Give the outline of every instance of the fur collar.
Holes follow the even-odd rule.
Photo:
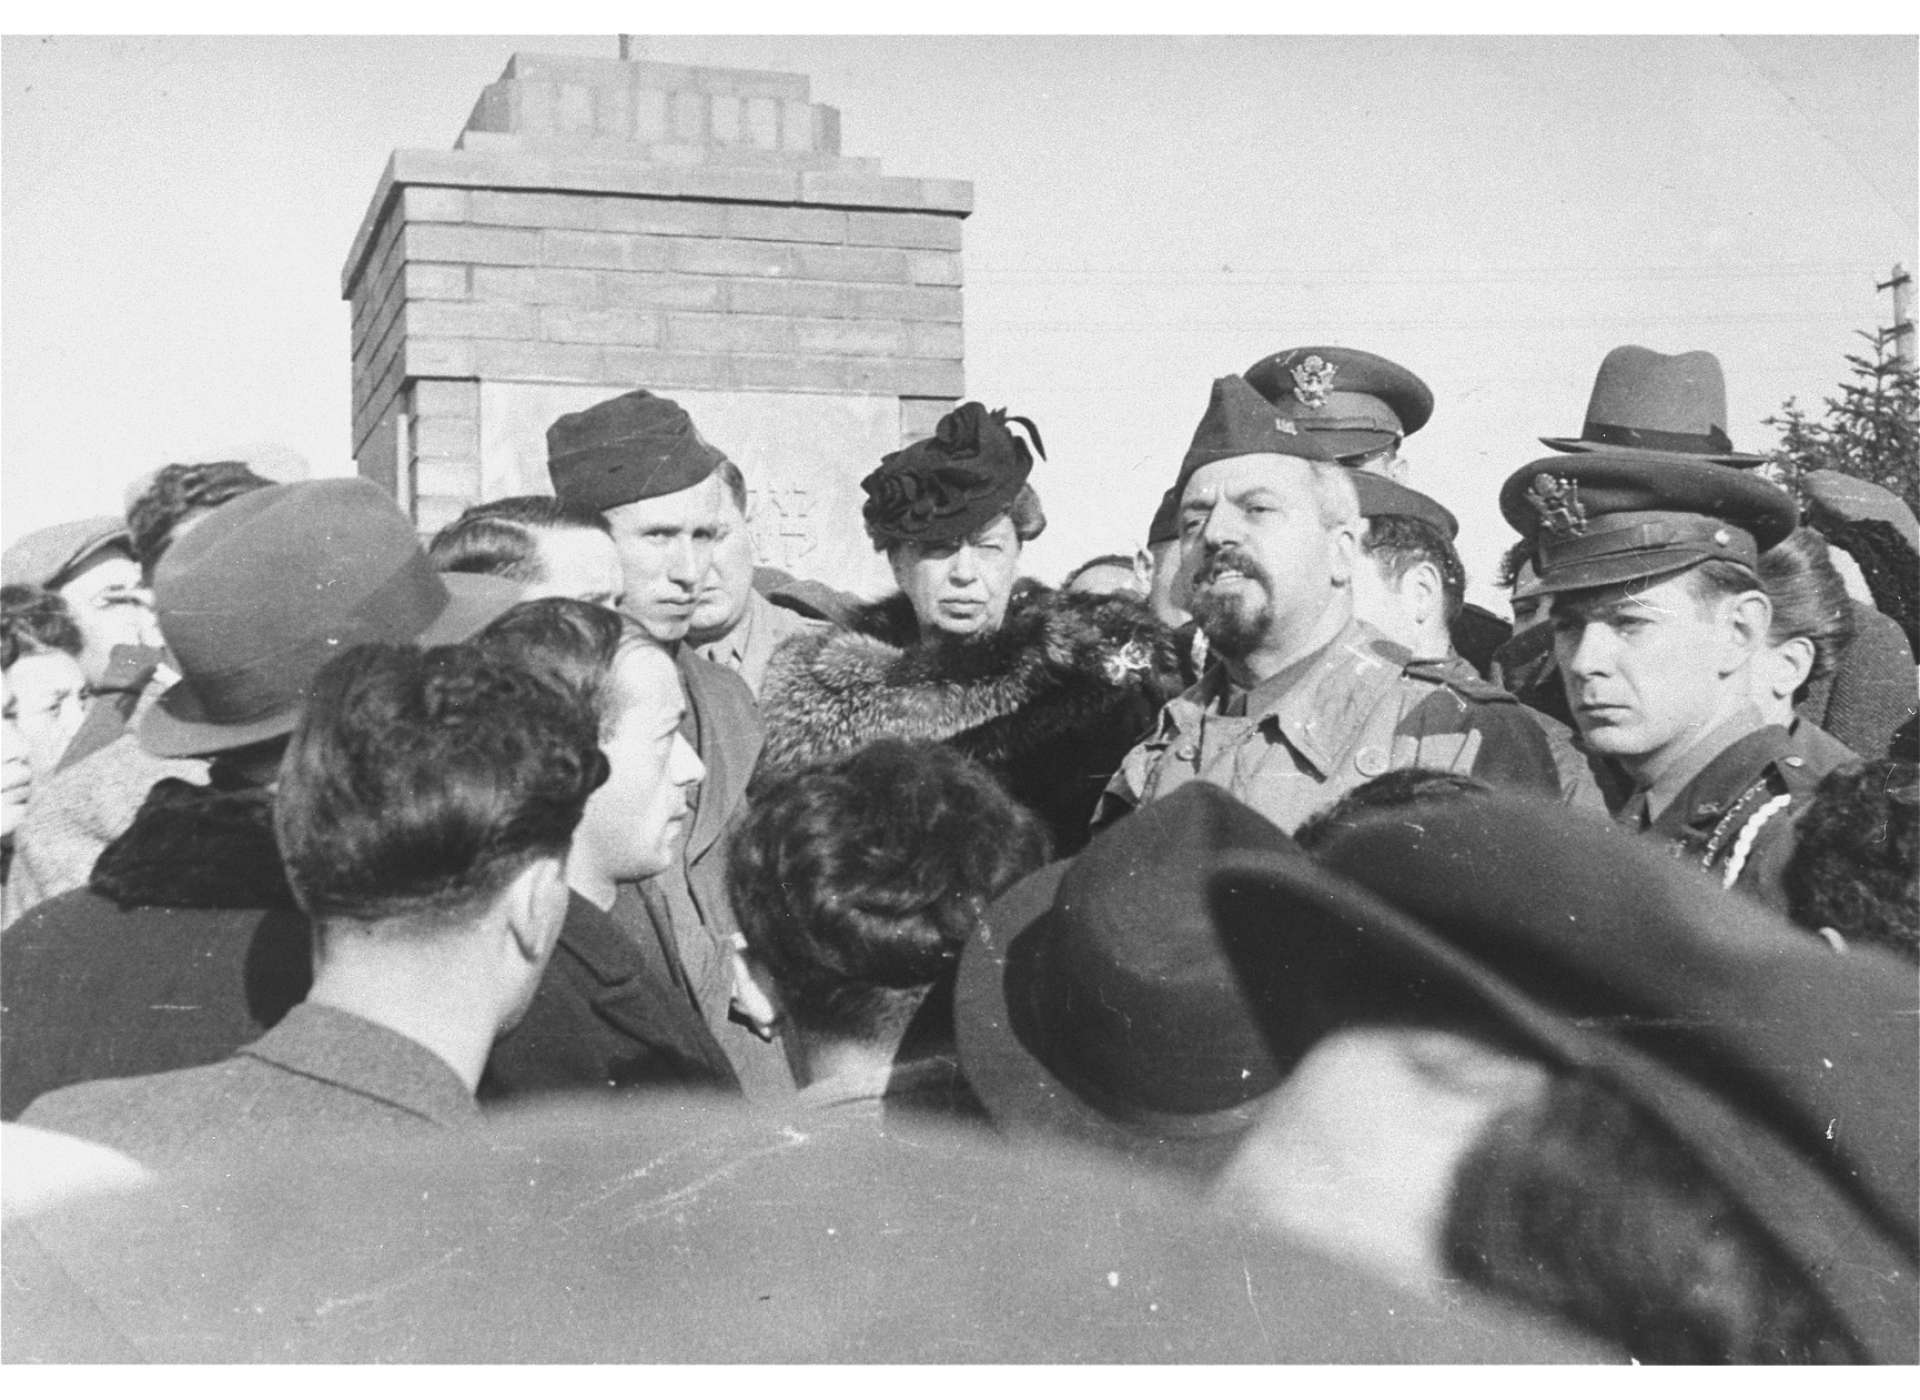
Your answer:
[[[1143,605],[1130,599],[1064,594],[1025,579],[1016,587],[1001,628],[984,636],[919,642],[911,605],[902,594],[861,606],[848,629],[791,639],[773,658],[761,696],[768,730],[761,775],[848,750],[880,736],[943,741],[1015,715],[1030,715],[1039,726],[1027,736],[1039,741],[1045,732],[1107,710],[1118,698],[1137,697],[1154,707],[1181,688],[1177,657],[1169,633]]]
[[[104,849],[91,874],[91,889],[125,908],[139,905],[184,908],[294,910],[296,906],[283,871],[273,831],[271,792],[257,788],[220,789],[169,778],[155,784],[130,827]]]

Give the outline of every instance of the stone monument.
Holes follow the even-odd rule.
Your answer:
[[[963,391],[961,222],[972,208],[970,182],[881,175],[876,161],[840,155],[839,111],[811,101],[805,75],[517,53],[481,96],[453,151],[396,150],[381,177],[345,265],[342,294],[352,303],[353,441],[358,473],[387,486],[426,534],[477,500],[548,491],[543,432],[557,415],[638,387],[681,401],[706,436],[742,466],[751,490],[750,523],[764,564],[874,592],[888,576],[861,533],[859,481],[886,452],[927,433]]]

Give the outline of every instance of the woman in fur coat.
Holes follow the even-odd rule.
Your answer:
[[[869,496],[863,511],[869,536],[887,556],[900,592],[859,609],[842,630],[793,638],[772,658],[761,698],[768,734],[756,782],[885,737],[944,742],[985,765],[1016,798],[1044,819],[1061,856],[1081,849],[1098,795],[1124,755],[1151,727],[1161,705],[1181,688],[1172,637],[1142,604],[1128,598],[1064,594],[1018,576],[1022,547],[1045,527],[1038,497],[1026,480],[1034,460],[1027,443],[1011,433],[1005,413],[969,402],[940,420],[935,436],[890,455],[861,483]],[[1019,422],[1041,447],[1032,423]]]

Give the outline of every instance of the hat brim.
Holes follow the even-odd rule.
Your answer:
[[[231,751],[292,733],[302,708],[297,703],[267,716],[241,723],[222,722],[207,713],[188,679],[183,678],[163,692],[141,717],[137,731],[140,744],[150,753],[160,758],[193,758]],[[450,595],[445,606],[413,640],[422,647],[464,641],[521,600],[522,588],[510,581],[487,575],[449,573],[438,576]]]
[[[1056,862],[1025,878],[996,899],[962,956],[955,987],[954,1026],[963,1074],[999,1132],[1014,1140],[1066,1140],[1127,1157],[1142,1168],[1208,1177],[1223,1167],[1259,1115],[1263,1099],[1254,1099],[1234,1109],[1188,1116],[1141,1112],[1119,1117],[1094,1107],[1057,1076],[1021,1038],[1007,994],[1009,962],[1018,958],[1015,947],[1023,938],[1043,937],[1068,861]]]
[[[1513,588],[1510,597],[1515,602],[1569,592],[1663,579],[1720,556],[1691,547],[1677,547],[1641,554],[1604,557],[1561,568],[1548,578]]]
[[[1555,450],[1566,453],[1605,452],[1614,455],[1637,457],[1649,460],[1671,460],[1676,458],[1744,468],[1760,466],[1769,460],[1765,455],[1740,452],[1705,454],[1669,451],[1650,448],[1621,446],[1576,438],[1540,437],[1538,441]]]
[[[1309,434],[1337,459],[1372,454],[1396,448],[1405,436],[1382,430],[1360,429],[1319,429],[1306,422],[1295,420],[1301,433]]]
[[[1300,975],[1301,965],[1328,959],[1328,949],[1365,968],[1369,982],[1388,979],[1397,967],[1425,995],[1437,986],[1451,989],[1554,1067],[1587,1072],[1658,1121],[1811,1278],[1831,1279],[1835,1302],[1853,1333],[1882,1361],[1915,1360],[1912,1259],[1864,1209],[1764,1122],[1731,1108],[1729,1100],[1606,1028],[1623,1029],[1633,1018],[1583,1016],[1555,1009],[1530,995],[1489,960],[1464,951],[1408,915],[1324,868],[1287,861],[1265,852],[1235,851],[1215,862],[1209,877],[1209,896],[1228,956],[1263,1007],[1270,1033],[1297,1038],[1297,1020],[1327,1016],[1325,1000],[1288,1005],[1286,987],[1315,988],[1321,978]],[[1275,918],[1276,911],[1298,909],[1303,902],[1342,913],[1336,939],[1315,946],[1313,922]],[[1711,1078],[1716,1067],[1703,1063],[1701,1074]],[[1349,1025],[1369,1019],[1356,1013]],[[1897,1281],[1882,1288],[1873,1279]]]

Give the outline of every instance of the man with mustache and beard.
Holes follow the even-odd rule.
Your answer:
[[[1288,832],[1350,790],[1390,769],[1417,767],[1472,774],[1490,782],[1558,796],[1554,765],[1544,734],[1512,696],[1435,663],[1422,662],[1353,615],[1352,585],[1360,520],[1352,479],[1327,447],[1283,416],[1242,378],[1220,378],[1179,473],[1181,566],[1189,585],[1190,611],[1209,640],[1213,661],[1197,684],[1165,707],[1153,734],[1131,751],[1105,792],[1096,827],[1196,779],[1222,786]]]

